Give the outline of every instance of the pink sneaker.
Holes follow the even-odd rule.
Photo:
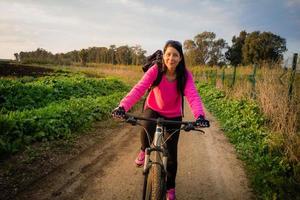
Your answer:
[[[136,165],[139,166],[139,167],[144,165],[145,153],[145,151],[141,150],[140,151],[137,158],[135,160]]]
[[[172,189],[167,190],[167,200],[175,200],[176,199],[175,194],[175,188],[170,188]]]

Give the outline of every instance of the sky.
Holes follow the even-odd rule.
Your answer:
[[[23,51],[34,51],[38,48],[42,48],[53,53],[64,53],[74,50],[91,47],[108,47],[113,44],[117,46],[126,45],[132,46],[139,45],[146,50],[148,55],[158,49],[162,49],[165,42],[170,39],[177,40],[183,43],[186,39],[193,39],[196,35],[205,31],[215,32],[217,39],[222,38],[230,45],[232,37],[239,34],[243,29],[248,32],[259,31],[269,31],[286,39],[288,51],[284,56],[289,56],[296,52],[300,53],[300,0],[172,0],[85,0],[0,0],[0,59],[14,59],[14,54]]]

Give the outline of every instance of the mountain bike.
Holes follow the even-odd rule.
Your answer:
[[[176,121],[166,120],[162,118],[156,118],[158,119],[151,118],[147,118],[141,117],[126,113],[125,116],[125,122],[129,123],[133,125],[139,125],[143,127],[147,134],[148,139],[150,147],[145,149],[145,157],[143,171],[144,178],[143,191],[143,200],[166,200],[166,190],[167,170],[168,152],[166,147],[166,143],[171,136],[177,131],[181,130],[188,131],[192,130],[201,132],[202,134],[206,133],[202,130],[196,128],[203,128],[206,126],[201,126],[195,122],[189,121]],[[156,129],[153,140],[152,139],[148,132],[139,121],[141,120],[150,121],[156,123]],[[165,139],[165,124],[182,124],[181,128],[176,130],[172,133]]]

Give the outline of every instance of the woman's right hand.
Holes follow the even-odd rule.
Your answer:
[[[112,117],[118,119],[124,119],[126,111],[125,111],[124,107],[120,106],[116,108],[112,111]]]

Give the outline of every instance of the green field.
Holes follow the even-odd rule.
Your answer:
[[[13,153],[18,151],[23,147],[31,144],[37,141],[51,140],[59,138],[66,138],[75,132],[82,130],[90,125],[94,120],[102,120],[108,117],[111,111],[129,88],[122,82],[112,78],[100,78],[100,79],[88,77],[84,74],[66,73],[52,73],[54,74],[38,77],[30,77],[10,78],[4,77],[0,78],[0,127],[1,131],[0,138],[0,154],[1,156]]]

